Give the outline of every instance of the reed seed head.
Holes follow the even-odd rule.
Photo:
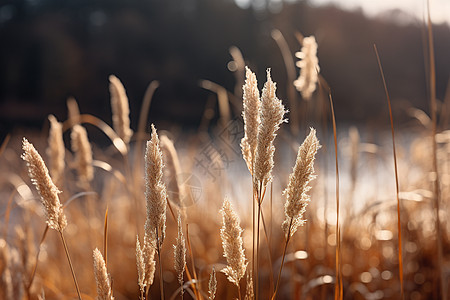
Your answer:
[[[246,66],[246,80],[243,89],[243,112],[242,114],[244,122],[244,136],[241,141],[241,148],[244,159],[251,174],[253,174],[254,159],[257,143],[257,136],[260,123],[260,117],[259,112],[261,104],[256,75]]]
[[[294,85],[301,94],[305,100],[309,100],[316,89],[318,79],[318,75],[320,68],[318,64],[317,51],[318,47],[314,36],[312,36],[303,38],[303,45],[300,52],[296,52],[296,57],[300,59],[296,64],[300,71],[298,79],[294,81]]]
[[[287,235],[289,231],[291,237],[296,231],[298,226],[302,226],[305,221],[303,215],[310,200],[308,191],[312,188],[307,184],[316,177],[314,174],[314,166],[315,156],[319,148],[321,147],[317,138],[315,129],[311,128],[309,134],[299,148],[295,165],[292,172],[289,177],[289,182],[287,188],[283,191],[286,196],[285,209],[285,214],[286,218],[282,226],[284,232]]]
[[[31,180],[41,197],[41,201],[45,209],[46,218],[49,227],[58,231],[62,232],[67,225],[67,221],[58,195],[60,192],[53,182],[50,176],[47,168],[41,156],[31,143],[30,144],[26,138],[23,138],[22,148],[24,152],[21,157],[27,162],[28,174]]]
[[[240,280],[245,274],[247,265],[243,247],[243,241],[241,235],[243,231],[240,226],[240,221],[227,198],[226,200],[225,198],[221,211],[223,223],[220,234],[224,251],[224,257],[226,257],[228,266],[221,271],[228,276],[228,280],[238,286]]]
[[[261,99],[261,103],[260,114],[261,122],[258,129],[256,152],[254,166],[254,176],[256,183],[260,182],[264,188],[272,179],[272,171],[274,164],[274,157],[275,147],[273,143],[276,136],[276,132],[284,121],[283,117],[286,112],[281,100],[276,97],[276,84],[271,80],[270,69],[267,69],[267,81],[264,86]]]
[[[174,246],[174,264],[175,272],[176,270],[178,276],[178,280],[181,286],[183,283],[183,274],[185,270],[186,260],[186,248],[181,219],[181,215],[179,213],[177,222],[178,224],[178,235],[176,240],[176,244]]]
[[[139,238],[137,235],[136,240],[136,260],[138,275],[138,284],[142,293],[144,293],[145,289],[145,261],[143,251],[140,244]]]
[[[130,127],[129,108],[129,102],[123,85],[119,79],[113,75],[109,75],[110,86],[109,86],[111,97],[112,117],[114,129],[122,140],[127,144],[128,144],[133,133]]]
[[[209,283],[208,288],[209,286],[208,296],[208,300],[212,300],[216,297],[215,296],[217,289],[217,283],[214,266],[210,275]]]
[[[163,181],[163,168],[164,166],[162,154],[159,144],[159,139],[153,123],[151,126],[152,131],[151,138],[147,143],[145,157],[145,165],[146,171],[145,175],[146,183],[146,189],[145,194],[146,198],[147,216],[145,227],[146,233],[150,236],[155,236],[155,239],[161,244],[164,238],[165,233],[166,213],[166,197],[167,199],[166,187]]]
[[[50,130],[48,139],[48,143],[47,154],[50,160],[50,173],[53,180],[56,184],[60,183],[62,179],[65,166],[65,160],[64,162],[65,154],[65,150],[63,138],[62,125],[53,115],[49,115],[50,126]]]
[[[96,281],[97,291],[97,300],[115,300],[112,294],[111,285],[111,280],[109,275],[107,272],[106,264],[100,251],[96,248],[93,252],[94,266],[94,273]]]
[[[86,185],[88,183],[93,179],[94,171],[92,164],[93,159],[91,146],[88,139],[87,130],[82,126],[77,124],[72,128],[71,137],[71,142],[72,150],[75,154],[75,164],[78,172],[79,180],[82,185]]]

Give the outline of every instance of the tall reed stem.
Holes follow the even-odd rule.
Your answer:
[[[399,271],[400,279],[401,299],[404,299],[404,290],[403,267],[402,242],[401,225],[400,203],[399,194],[399,188],[398,173],[396,153],[394,129],[392,111],[390,98],[387,87],[381,63],[376,45],[374,45],[374,48],[376,55],[379,68],[381,74],[385,92],[388,102],[391,130],[393,146],[394,165],[396,186],[397,209],[398,229],[398,241]]]
[[[79,288],[75,274],[72,263],[70,257],[67,245],[62,231],[59,231],[60,235],[64,248],[66,256],[67,257],[70,268],[74,282],[78,296],[78,300],[82,300],[81,294]]]
[[[286,242],[285,243],[283,252],[282,259],[276,285],[274,293],[271,299],[274,300],[276,299],[276,296],[278,291],[279,285],[281,278],[282,270],[284,263],[287,247],[290,240],[291,235],[291,231],[293,219],[291,218],[288,231],[287,234]]]
[[[442,240],[440,216],[439,212],[440,210],[440,200],[441,196],[440,191],[440,185],[437,156],[437,144],[436,140],[437,128],[437,114],[436,91],[436,83],[435,64],[434,47],[432,27],[430,12],[430,5],[429,0],[427,2],[428,19],[427,21],[428,33],[428,47],[430,74],[429,78],[430,82],[430,104],[432,124],[432,132],[433,166],[433,170],[435,174],[434,185],[436,220],[437,245],[439,273],[440,279],[440,283],[441,299],[448,299],[447,294],[447,290],[444,278],[443,263],[444,265],[442,250]]]
[[[157,246],[157,251],[159,264],[160,282],[160,290],[161,300],[164,300],[164,293],[163,274],[163,270],[161,256],[161,245],[160,240],[159,229],[157,229],[157,238],[156,242]]]

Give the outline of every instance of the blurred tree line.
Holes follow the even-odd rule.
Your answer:
[[[148,84],[153,80],[159,80],[161,84],[155,95],[150,114],[152,121],[168,120],[187,126],[198,126],[206,101],[212,94],[198,86],[199,79],[207,79],[222,85],[230,91],[234,90],[235,76],[226,66],[231,59],[229,46],[236,46],[241,50],[246,61],[257,73],[261,87],[265,79],[265,69],[271,66],[273,78],[278,84],[280,98],[286,99],[286,72],[280,52],[270,33],[273,28],[281,30],[293,53],[301,48],[295,37],[296,30],[305,35],[315,35],[319,45],[319,61],[322,74],[330,84],[335,101],[337,117],[341,120],[365,120],[385,113],[384,95],[373,49],[374,42],[378,46],[392,97],[399,103],[407,103],[420,108],[427,108],[426,68],[424,62],[424,28],[420,21],[396,22],[393,12],[375,19],[367,19],[361,11],[348,12],[332,6],[314,8],[304,1],[284,3],[276,13],[269,10],[241,9],[231,0],[63,0],[4,0],[0,5],[0,130],[8,130],[17,125],[41,125],[48,114],[53,113],[60,119],[66,118],[65,100],[72,95],[78,100],[82,113],[91,113],[110,122],[108,76],[113,73],[120,78],[126,88],[131,104],[132,127],[136,128],[142,98]],[[434,30],[437,67],[437,82],[438,98],[443,99],[450,71],[450,30],[448,25],[435,25]]]

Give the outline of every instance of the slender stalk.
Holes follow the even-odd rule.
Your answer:
[[[339,176],[337,144],[336,122],[335,118],[334,107],[331,92],[329,92],[329,97],[331,110],[333,129],[334,142],[335,152],[335,157],[336,179],[336,206],[337,210],[336,215],[337,213],[336,228],[336,275],[335,296],[335,300],[343,298],[342,278],[341,267],[341,258],[340,239],[341,241],[340,234],[340,230],[339,221],[340,213],[339,206],[340,208],[339,187]]]
[[[159,264],[160,282],[160,290],[161,300],[164,300],[164,293],[163,274],[163,270],[161,256],[161,248],[160,241],[159,230],[157,227],[157,238],[156,242],[157,246],[157,251]]]
[[[107,244],[108,226],[108,206],[106,209],[104,223],[104,232],[103,249],[103,254],[105,262],[106,267],[107,265]]]
[[[259,248],[260,241],[259,243],[260,237],[260,225],[261,205],[261,185],[260,183],[258,190],[258,196],[257,200],[258,200],[257,212],[257,216],[256,243],[256,269],[255,278],[256,284],[255,295],[256,299],[258,299],[259,289]]]
[[[442,250],[442,240],[440,216],[439,212],[440,210],[440,200],[441,196],[440,191],[440,181],[438,169],[436,136],[437,132],[437,120],[436,85],[436,80],[434,48],[433,36],[430,12],[430,5],[429,0],[427,2],[428,21],[427,23],[428,31],[428,49],[430,73],[430,99],[432,127],[433,170],[435,174],[434,187],[435,200],[436,222],[437,245],[439,273],[440,277],[440,285],[441,297],[443,300],[448,299],[446,286],[444,277],[443,264],[444,264]]]
[[[291,218],[287,235],[286,241],[284,247],[281,264],[280,267],[279,271],[276,285],[274,293],[271,299],[273,300],[277,298],[276,297],[278,290],[281,278],[282,269],[284,264],[285,257],[288,244],[289,243],[291,234],[290,235],[293,219]]]
[[[66,256],[68,260],[69,265],[72,275],[76,289],[78,295],[78,299],[81,300],[82,300],[81,294],[79,288],[75,274],[72,263],[70,257],[67,245],[62,231],[59,231],[60,235],[64,248]]]
[[[201,296],[198,290],[197,285],[198,281],[196,272],[195,267],[194,258],[191,246],[189,235],[189,227],[187,223],[186,226],[186,242],[191,260],[193,275],[193,276],[195,280],[195,284],[193,284],[193,287],[194,293],[197,299],[201,299]],[[191,275],[188,273],[188,269],[186,268],[187,274]]]
[[[238,290],[238,299],[241,300],[241,293],[240,284],[239,282],[237,286]]]
[[[397,209],[398,229],[398,241],[399,271],[400,279],[401,299],[405,299],[404,296],[404,290],[403,267],[402,242],[401,225],[400,203],[399,194],[399,188],[398,173],[396,153],[395,142],[395,138],[393,120],[391,105],[390,97],[388,91],[387,86],[384,75],[383,69],[381,63],[376,45],[374,45],[374,48],[376,55],[379,68],[381,74],[385,92],[388,102],[388,106],[389,110],[392,139],[393,146],[394,164],[395,175],[396,187]]]
[[[48,225],[47,225],[44,231],[41,239],[39,245],[38,250],[36,256],[36,260],[34,265],[33,268],[28,285],[27,286],[27,291],[29,292],[30,290],[35,277],[39,260],[39,255],[41,251],[41,246],[43,243],[46,237],[49,227]]]
[[[252,271],[252,276],[254,277],[256,273],[255,272],[255,265],[256,267],[255,260],[255,240],[256,242],[255,235],[255,227],[256,205],[255,201],[257,201],[257,192],[254,187],[256,186],[253,183],[253,175],[252,178],[253,191],[252,196],[252,259],[251,263]],[[256,281],[253,277],[253,287],[255,291],[256,289]],[[254,299],[256,299],[255,293],[254,295]]]

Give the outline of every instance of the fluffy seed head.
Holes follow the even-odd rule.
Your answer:
[[[243,112],[242,114],[244,122],[244,136],[241,141],[241,148],[244,159],[251,174],[253,174],[254,159],[257,143],[258,128],[260,124],[260,119],[259,112],[261,104],[256,76],[247,66],[246,69],[246,80],[243,89]]]
[[[166,212],[166,197],[167,199],[166,187],[163,181],[163,166],[164,168],[162,153],[159,144],[159,139],[153,123],[151,126],[152,130],[151,139],[147,143],[145,158],[145,165],[146,171],[145,175],[146,183],[146,189],[145,194],[146,198],[147,216],[145,227],[146,233],[150,236],[155,236],[159,243],[162,243],[165,234]]]
[[[93,179],[94,172],[92,164],[92,151],[91,146],[89,142],[86,129],[80,125],[76,124],[72,129],[71,136],[71,144],[72,150],[75,154],[75,165],[76,165],[80,183],[85,185]]]
[[[50,173],[55,183],[59,183],[61,182],[65,166],[64,158],[65,156],[65,150],[63,138],[62,125],[53,115],[49,115],[50,126],[50,130],[48,139],[48,143],[47,154],[50,160]]]
[[[136,262],[138,274],[138,284],[142,293],[145,291],[145,282],[144,284],[145,278],[145,261],[143,253],[143,249],[142,249],[139,241],[139,237],[137,235],[136,240]]]
[[[109,75],[110,86],[109,86],[111,97],[111,101],[113,125],[114,129],[122,140],[127,144],[130,140],[133,133],[130,128],[129,109],[129,105],[128,98],[125,91],[124,87],[119,79],[113,75]]]
[[[309,100],[315,90],[318,79],[318,73],[320,69],[318,64],[317,51],[317,44],[314,36],[310,36],[303,39],[301,51],[296,53],[296,57],[300,59],[296,65],[300,69],[300,73],[298,79],[294,81],[294,85],[299,92],[301,92],[302,96],[305,100]]]
[[[111,285],[111,280],[109,275],[107,272],[106,264],[100,251],[96,248],[93,252],[94,266],[94,273],[96,281],[97,291],[97,300],[115,300],[112,294]]]
[[[178,280],[181,286],[183,283],[183,274],[185,270],[186,258],[186,250],[185,241],[183,233],[181,218],[180,213],[178,216],[178,235],[176,240],[176,244],[174,246],[174,264],[175,272],[176,270],[178,276]]]
[[[261,99],[261,103],[260,114],[261,122],[258,129],[256,152],[254,166],[254,177],[256,181],[262,183],[264,188],[272,179],[272,171],[274,164],[274,157],[275,147],[273,143],[276,136],[276,132],[280,127],[281,123],[285,120],[283,118],[286,111],[281,100],[276,97],[276,83],[273,82],[270,75],[270,69],[267,70],[267,81],[264,86]]]
[[[28,172],[30,179],[35,186],[41,197],[41,201],[45,209],[46,218],[48,226],[51,228],[62,232],[67,225],[67,221],[62,208],[58,195],[60,192],[53,182],[50,176],[47,168],[42,158],[34,147],[27,139],[23,138],[22,148],[24,152],[21,157],[27,162]]]
[[[208,296],[208,300],[213,300],[215,297],[216,292],[217,288],[217,282],[215,273],[215,269],[213,268],[211,273],[210,276],[209,283],[208,288],[209,286]]]
[[[180,209],[184,207],[184,199],[187,195],[183,185],[180,185],[178,175],[182,173],[182,172],[177,152],[174,145],[173,141],[165,135],[161,135],[160,140],[160,144],[165,164],[164,173],[167,185],[168,194],[169,200],[176,204]]]
[[[289,177],[289,182],[287,187],[284,192],[286,196],[285,209],[285,220],[282,226],[283,230],[287,235],[289,231],[291,236],[295,233],[297,227],[302,225],[305,221],[303,215],[310,200],[308,193],[308,191],[312,188],[308,185],[311,180],[315,178],[314,171],[314,166],[315,156],[319,148],[321,147],[317,138],[315,129],[311,128],[310,133],[299,148],[295,165],[292,172]]]
[[[226,257],[228,266],[221,271],[228,276],[228,280],[238,286],[240,280],[245,274],[247,265],[243,247],[243,241],[241,235],[243,230],[241,228],[239,219],[237,215],[234,211],[229,200],[225,198],[221,211],[223,223],[220,234],[224,251],[224,257]]]

